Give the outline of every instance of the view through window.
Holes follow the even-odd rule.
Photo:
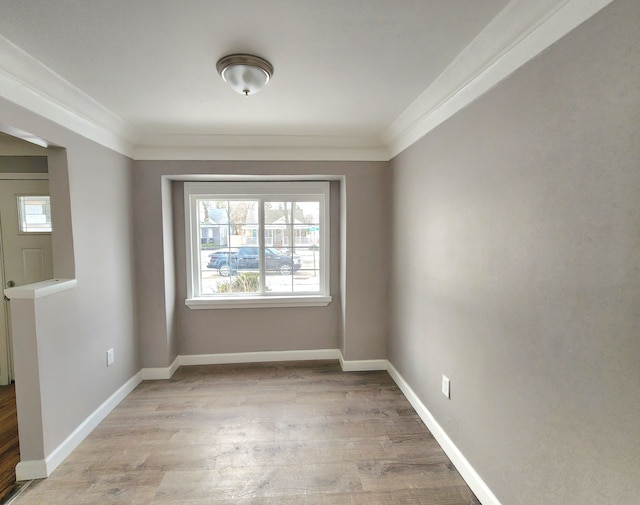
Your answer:
[[[45,195],[41,196],[17,196],[19,223],[19,229],[21,233],[48,233],[52,231],[50,197]]]
[[[327,182],[295,183],[270,182],[266,183],[185,183],[185,195],[188,202],[190,255],[191,297],[207,297],[216,298],[237,297],[323,295],[328,293],[328,201],[329,187]]]

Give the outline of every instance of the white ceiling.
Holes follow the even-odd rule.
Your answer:
[[[50,0],[0,0],[0,74],[37,92],[133,146],[212,147],[234,146],[353,147],[386,150],[404,128],[401,120],[412,122],[410,109],[425,101],[442,101],[478,75],[563,5],[567,0],[489,0]],[[246,98],[232,91],[216,74],[215,63],[220,57],[233,52],[249,52],[267,58],[275,66],[274,77],[264,90]],[[20,90],[0,86],[1,95],[19,103]],[[389,158],[379,151],[370,157]]]

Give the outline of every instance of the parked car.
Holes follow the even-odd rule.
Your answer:
[[[241,246],[237,248],[227,249],[220,249],[209,254],[209,258],[208,268],[217,269],[220,275],[225,276],[229,276],[233,272],[239,270],[259,270],[259,248],[256,246]],[[265,267],[266,271],[276,271],[283,275],[290,275],[301,268],[301,261],[300,256],[296,255],[291,256],[280,251],[274,248],[265,248]]]
[[[206,268],[217,269],[221,275],[229,276],[231,272],[230,263],[237,264],[237,249],[219,249],[209,254],[209,262]],[[232,260],[228,260],[231,254]]]

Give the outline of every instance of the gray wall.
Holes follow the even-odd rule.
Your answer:
[[[393,182],[392,325],[389,347],[390,359],[502,503],[508,505],[636,504],[640,495],[640,153],[640,4],[635,0],[618,0],[392,161]],[[451,400],[447,400],[440,391],[442,373],[451,379]]]
[[[340,252],[339,231],[339,182],[332,183],[331,200],[331,242],[330,263],[335,266],[331,271],[330,283],[333,299],[328,307],[304,307],[292,309],[282,308],[257,309],[251,311],[234,309],[224,310],[192,310],[185,306],[186,292],[186,267],[184,191],[182,182],[173,181],[173,212],[176,271],[177,320],[180,338],[180,354],[209,354],[214,348],[216,353],[321,349],[335,349],[339,346],[338,337],[341,333],[341,295],[339,287],[340,272],[339,267]]]
[[[39,343],[15,353],[15,361],[22,460],[41,459],[57,446],[110,396],[141,369],[137,337],[136,300],[134,288],[133,256],[132,161],[85,139],[0,98],[0,115],[3,123],[38,136],[64,148],[48,148],[50,189],[52,201],[54,264],[55,275],[61,277],[76,276],[78,288],[34,301],[18,300],[11,302],[17,313],[13,320],[17,334],[22,330],[38,334]],[[31,434],[38,412],[31,408],[29,399],[39,397],[42,409],[42,432],[40,440]],[[115,348],[115,364],[106,368],[106,349]],[[27,315],[36,322],[21,321]],[[24,305],[33,304],[33,310]]]
[[[2,154],[2,146],[0,146],[0,173],[47,173],[48,169],[46,156],[10,156]]]
[[[27,157],[25,158],[47,156],[47,149],[7,134],[2,131],[2,123],[0,123],[0,156],[6,156]],[[46,163],[45,162],[44,171],[41,167],[34,170],[37,172],[47,172]],[[4,168],[0,163],[0,169]],[[32,169],[28,171],[34,171]]]
[[[388,224],[387,213],[388,173],[385,163],[369,162],[346,163],[316,162],[230,162],[140,161],[135,163],[134,178],[136,197],[136,234],[138,249],[137,269],[139,286],[140,330],[144,367],[168,367],[177,354],[208,354],[262,351],[332,349],[340,347],[348,360],[386,358],[387,314],[387,258]],[[332,303],[327,307],[239,310],[190,310],[183,304],[186,296],[183,198],[180,182],[169,183],[167,176],[182,177],[190,174],[215,175],[322,175],[343,181],[332,183],[332,272],[331,285]],[[348,208],[341,210],[339,191],[347,192]],[[349,268],[341,272],[341,255]],[[162,186],[166,184],[164,208]],[[173,249],[167,248],[167,243],[173,243]],[[341,224],[341,213],[346,221]]]

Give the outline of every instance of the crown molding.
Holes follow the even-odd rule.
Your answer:
[[[137,160],[228,160],[303,161],[307,160],[320,161],[389,161],[389,150],[382,145],[380,139],[373,137],[364,137],[305,135],[296,136],[286,135],[203,135],[158,134],[141,136],[140,143],[134,148],[133,157]]]
[[[504,79],[613,1],[609,0],[512,0],[459,55],[445,70],[387,129],[380,137],[389,149],[391,158],[397,155]]]
[[[123,120],[91,97],[11,42],[0,35],[0,96],[64,127],[80,135],[127,156],[132,154],[137,132]]]

